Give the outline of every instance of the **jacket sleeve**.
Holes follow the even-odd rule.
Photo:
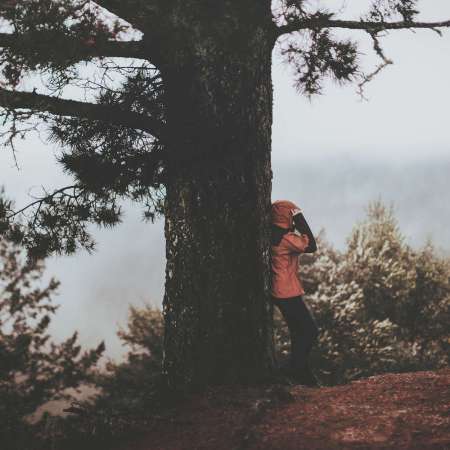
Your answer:
[[[314,253],[317,249],[317,245],[313,234],[306,220],[301,212],[295,214],[293,218],[294,223],[296,228],[299,232],[308,236],[309,240],[309,244],[305,251],[307,253]]]
[[[286,247],[293,253],[303,253],[309,244],[309,237],[305,234],[298,234],[294,232],[290,232],[285,234],[284,239]]]

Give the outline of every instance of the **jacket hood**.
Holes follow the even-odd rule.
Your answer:
[[[271,218],[272,224],[277,226],[281,228],[287,229],[291,228],[293,222],[291,210],[294,209],[300,209],[297,205],[290,201],[286,200],[279,200],[272,203],[271,214]]]

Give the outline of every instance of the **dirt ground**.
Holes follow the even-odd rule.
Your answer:
[[[147,432],[132,443],[128,441],[122,450],[231,450],[235,449],[264,450],[280,450],[381,449],[450,450],[450,368],[434,372],[421,372],[402,374],[389,374],[373,377],[337,387],[309,388],[301,386],[274,386],[261,388],[217,388],[193,397],[166,416],[156,418],[154,423]]]

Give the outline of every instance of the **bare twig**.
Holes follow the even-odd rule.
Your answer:
[[[381,59],[381,63],[377,66],[375,70],[369,74],[363,75],[363,79],[358,85],[358,89],[357,91],[361,98],[367,100],[364,94],[364,86],[368,83],[384,69],[388,66],[393,64],[393,61],[387,57],[386,57],[378,39],[376,32],[368,31],[373,41],[373,47],[376,53],[379,57]]]

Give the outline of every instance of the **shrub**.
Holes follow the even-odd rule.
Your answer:
[[[0,241],[0,423],[0,443],[10,450],[16,448],[24,450],[30,445],[32,427],[27,419],[38,407],[51,400],[71,397],[66,390],[70,388],[77,388],[81,383],[90,382],[93,368],[104,351],[103,342],[95,349],[83,352],[77,341],[77,332],[64,342],[57,344],[51,341],[48,329],[51,319],[57,308],[52,302],[52,297],[58,286],[58,282],[53,279],[43,286],[41,280],[44,269],[43,260],[26,260],[24,253],[19,247],[3,237]]]
[[[163,348],[163,322],[161,310],[147,306],[140,308],[130,307],[127,328],[119,330],[117,334],[129,349],[124,362],[120,363],[109,360],[104,370],[97,370],[95,381],[98,393],[85,401],[74,401],[69,409],[72,414],[64,418],[52,418],[47,421],[49,428],[54,431],[53,435],[47,434],[47,442],[56,449],[77,450],[82,447],[86,450],[115,447],[120,439],[127,441],[131,435],[135,437],[141,432],[147,431],[150,426],[154,425],[154,414],[156,410],[160,413],[164,407],[168,405],[170,399],[167,395],[162,382],[161,371]]]
[[[402,371],[435,369],[448,365],[450,358],[450,333],[448,327],[450,320],[450,261],[438,255],[430,241],[418,251],[406,244],[395,219],[392,208],[388,209],[380,201],[369,204],[366,220],[356,225],[347,241],[347,249],[339,253],[324,241],[323,235],[318,236],[319,248],[315,255],[303,255],[299,271],[305,282],[306,293],[305,299],[313,310],[321,332],[318,343],[312,355],[313,363],[324,382],[334,384],[389,371]],[[277,344],[279,352],[287,347],[287,334],[284,330],[284,338]],[[285,325],[276,316],[276,327],[279,331]]]
[[[126,361],[122,363],[109,362],[106,367],[106,373],[101,374],[97,379],[97,384],[102,390],[102,394],[98,401],[98,405],[103,404],[126,413],[134,414],[148,411],[155,399],[156,390],[160,387],[161,372],[163,352],[163,335],[164,327],[162,314],[159,309],[147,305],[141,308],[130,307],[127,325],[126,329],[120,329],[117,334],[123,342],[130,350],[126,356]]]

